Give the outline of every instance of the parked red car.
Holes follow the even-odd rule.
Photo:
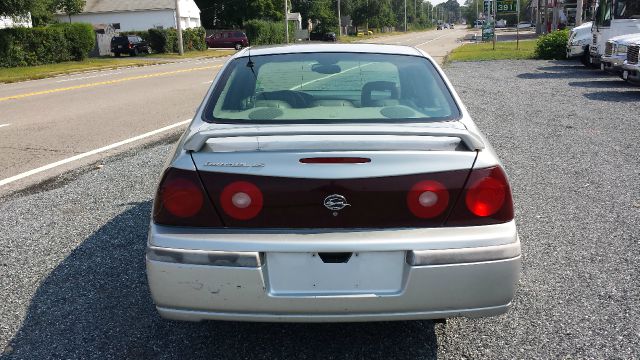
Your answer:
[[[217,33],[207,36],[206,41],[208,47],[213,48],[234,48],[239,51],[241,48],[249,46],[249,42],[246,34],[240,31],[226,31]]]

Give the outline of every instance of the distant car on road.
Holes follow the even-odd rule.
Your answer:
[[[442,69],[422,50],[404,46],[365,44],[312,44],[262,47],[240,50],[223,66],[163,170],[155,197],[146,251],[146,267],[151,294],[161,317],[177,320],[224,320],[299,322],[374,321],[496,316],[509,310],[518,282],[521,266],[521,252],[509,182],[498,157],[471,118]]]
[[[531,22],[525,21],[520,21],[522,22],[518,23],[517,28],[522,29],[526,29],[530,28],[534,26]]]
[[[135,56],[139,54],[144,53],[150,54],[152,51],[149,43],[144,40],[140,37],[135,35],[124,35],[122,36],[116,36],[112,37],[111,42],[111,52],[117,57],[121,56],[121,54],[128,54],[131,56]]]
[[[337,37],[335,33],[331,32],[324,33],[316,32],[311,32],[309,36],[310,40],[323,41],[331,42],[335,42],[337,41]]]
[[[235,48],[237,51],[245,47],[249,46],[249,41],[245,33],[240,31],[224,31],[222,32],[218,32],[211,35],[206,38],[206,42],[208,47],[213,48]]]

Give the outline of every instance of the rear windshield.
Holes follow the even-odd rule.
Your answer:
[[[211,122],[240,123],[254,122],[265,123],[380,122],[401,122],[445,121],[459,118],[459,111],[442,78],[428,59],[414,56],[356,53],[305,53],[246,57],[233,60],[222,75],[205,108],[204,120]]]
[[[128,43],[129,40],[127,36],[119,36],[117,37],[113,37],[111,41],[113,43]]]

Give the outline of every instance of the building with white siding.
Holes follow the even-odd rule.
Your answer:
[[[175,0],[87,0],[83,12],[75,15],[60,14],[56,15],[60,22],[81,22],[93,24],[110,24],[122,31],[147,30],[151,28],[176,28],[176,17]],[[179,0],[180,20],[183,29],[200,27],[200,10],[194,0]]]
[[[0,17],[0,29],[6,28],[21,27],[32,27],[32,23],[30,14],[25,16],[9,17]]]

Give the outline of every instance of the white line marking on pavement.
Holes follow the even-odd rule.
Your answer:
[[[427,41],[413,46],[416,47],[421,46],[423,45],[431,42],[445,37],[451,34],[448,33],[446,34],[441,36]]]
[[[87,79],[105,76],[114,75],[122,73],[122,71],[112,72],[108,72],[110,71],[104,73],[95,75],[87,76],[72,78],[64,79],[56,81],[58,83],[71,81]]]
[[[148,132],[122,141],[96,149],[61,160],[26,172],[1,180],[0,181],[0,186],[2,186],[21,179],[25,178],[62,165],[93,155],[103,152],[143,139],[189,123],[191,119],[183,121]]]
[[[0,124],[0,128],[5,127],[10,125],[12,124],[9,123],[5,124]]]

